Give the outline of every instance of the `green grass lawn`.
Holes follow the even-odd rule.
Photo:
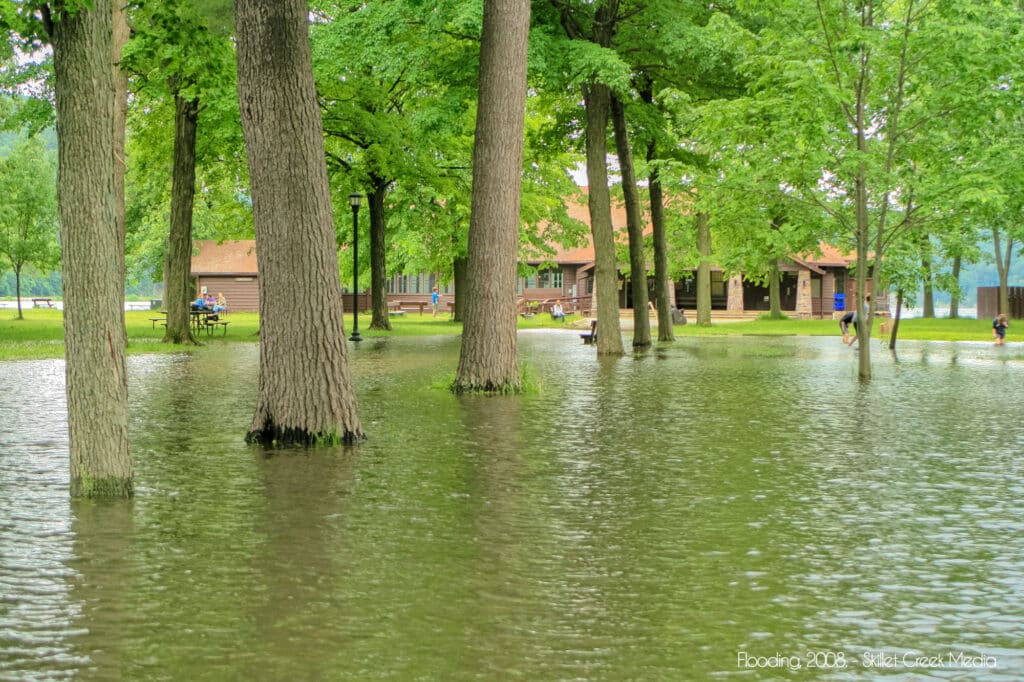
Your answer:
[[[18,320],[16,309],[0,309],[0,359],[30,359],[63,357],[63,312],[54,309],[30,308],[24,310],[24,320]],[[707,327],[699,327],[693,323],[675,327],[676,336],[779,335],[822,336],[839,336],[838,323],[831,320],[760,319],[752,321],[720,323]],[[992,341],[991,322],[987,320],[910,319],[901,321],[899,331],[900,340]],[[428,314],[412,313],[391,319],[393,329],[389,332],[369,329],[370,315],[360,315],[360,333],[365,338],[384,336],[454,335],[461,333],[461,324],[449,321],[447,314],[434,319]],[[125,314],[129,354],[169,352],[188,352],[193,349],[161,343],[165,329],[158,323],[154,326],[149,318],[157,316],[149,311],[130,311]],[[232,313],[222,318],[230,322],[226,336],[218,329],[211,338],[204,335],[199,339],[204,347],[238,342],[255,343],[258,339],[258,315],[254,313]],[[529,319],[519,318],[520,329],[575,329],[582,323],[577,315],[570,315],[566,322],[556,322],[548,315],[541,314]],[[345,317],[346,333],[351,333],[351,314]],[[1008,335],[1012,343],[1014,326]]]

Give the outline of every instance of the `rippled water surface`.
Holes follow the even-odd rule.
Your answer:
[[[601,362],[570,333],[540,332],[520,335],[520,354],[542,391],[520,398],[455,398],[441,388],[455,374],[457,339],[437,337],[365,341],[353,356],[360,410],[370,440],[356,448],[266,451],[243,444],[256,390],[257,348],[246,344],[189,356],[130,357],[131,429],[138,495],[131,503],[69,501],[62,362],[0,363],[0,679],[698,679],[737,676],[775,680],[799,664],[804,676],[870,680],[884,673],[952,679],[1022,679],[1024,666],[1024,355],[987,344],[904,343],[897,359],[878,352],[871,383],[856,381],[856,354],[832,339],[688,339],[641,356]],[[814,662],[842,669],[806,671]]]

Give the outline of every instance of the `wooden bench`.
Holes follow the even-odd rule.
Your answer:
[[[597,338],[597,320],[592,320],[591,322],[590,333],[584,333],[580,334],[581,339],[583,339],[584,343],[588,345],[595,343]]]
[[[430,305],[429,301],[399,301],[398,306],[403,309],[406,308],[418,308],[419,314],[423,316],[426,305]]]
[[[229,321],[219,320],[206,320],[204,323],[208,335],[211,336],[213,335],[214,328],[218,326],[222,326],[223,330],[223,335],[226,336],[227,326],[229,325]]]
[[[40,297],[38,298],[32,298],[33,308],[40,307],[44,304],[49,308],[53,308],[52,299],[47,297]]]

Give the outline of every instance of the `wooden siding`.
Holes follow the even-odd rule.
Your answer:
[[[1007,314],[1010,318],[1015,320],[1024,319],[1024,287],[1010,286],[1008,292],[1010,309],[1006,311],[999,311],[999,287],[977,287],[977,319],[995,318],[1000,312]]]
[[[229,312],[257,312],[259,308],[259,300],[258,279],[254,276],[239,276],[201,275],[197,278],[196,287],[197,297],[204,286],[215,295],[221,292],[227,300]]]

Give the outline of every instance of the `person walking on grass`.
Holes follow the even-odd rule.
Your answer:
[[[1004,345],[1006,332],[1009,325],[1008,319],[1005,314],[999,314],[993,321],[993,334],[995,342],[995,345]]]
[[[433,319],[437,317],[439,305],[439,292],[437,287],[434,287],[431,294],[431,301]]]

